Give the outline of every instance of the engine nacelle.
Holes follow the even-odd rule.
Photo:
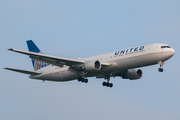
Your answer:
[[[97,60],[93,61],[90,61],[86,62],[84,66],[81,68],[87,71],[97,71],[101,69],[101,63]]]
[[[143,73],[141,69],[132,69],[134,70],[129,70],[129,71],[121,77],[124,79],[128,79],[133,80],[140,79],[143,75]]]

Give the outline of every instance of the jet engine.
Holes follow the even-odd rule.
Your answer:
[[[87,61],[82,68],[83,69],[87,71],[96,71],[101,69],[101,63],[97,60],[93,61]]]
[[[133,80],[140,79],[143,75],[143,73],[141,69],[132,69],[134,70],[129,70],[129,71],[121,77],[124,79],[128,79]]]

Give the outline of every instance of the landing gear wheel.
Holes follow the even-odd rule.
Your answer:
[[[110,85],[107,81],[106,86],[107,87],[111,86]]]
[[[159,72],[163,72],[163,68],[159,68],[158,70]]]
[[[79,77],[78,80],[78,82],[82,81],[82,78]]]
[[[112,82],[111,84],[110,82],[109,87],[112,88],[113,86]]]
[[[106,82],[103,82],[102,85],[105,86],[106,86]]]
[[[87,83],[88,83],[88,79],[84,79],[84,82]]]
[[[112,83],[104,82],[103,81],[102,85],[107,87],[111,87],[109,88],[113,87],[113,84]]]
[[[88,83],[88,79],[86,79],[79,77],[78,80],[80,82]]]

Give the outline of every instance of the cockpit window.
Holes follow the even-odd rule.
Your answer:
[[[169,46],[161,46],[161,48],[172,48]]]

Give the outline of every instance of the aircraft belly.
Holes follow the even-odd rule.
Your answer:
[[[60,82],[73,80],[78,78],[80,76],[78,74],[71,72],[67,70],[62,70],[64,71],[60,70],[62,71],[57,71],[53,73],[46,74],[34,77],[33,79],[39,79],[44,80],[55,81],[59,82],[58,81]]]

